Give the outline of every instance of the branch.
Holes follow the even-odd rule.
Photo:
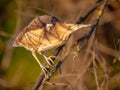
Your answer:
[[[102,4],[102,5],[101,9],[98,11],[98,16],[95,22],[92,26],[90,31],[86,36],[82,37],[76,41],[79,42],[86,39],[89,39],[91,35],[95,30],[98,25],[98,23],[100,19],[100,17],[101,17],[105,7],[108,0],[105,0],[103,4],[102,3],[103,1],[104,0],[99,0],[97,4],[90,8],[84,16],[80,17],[80,19],[75,23],[79,24],[85,20],[88,16],[89,15],[99,6]],[[41,74],[40,74],[39,78],[35,85],[34,86],[33,90],[38,90],[38,88],[42,86],[44,83],[45,82],[49,81],[50,79],[46,79],[43,73]],[[62,59],[59,60],[55,66],[50,74],[50,78],[51,78],[54,73],[55,73],[58,68],[60,68],[60,67],[65,60],[69,52],[69,49],[67,54],[66,52],[66,55],[63,56]],[[58,57],[63,50],[65,46],[67,46],[65,43],[63,46],[59,47],[59,48],[55,56]]]
[[[100,19],[103,13],[108,0],[104,0],[104,3],[102,5],[100,10],[98,10],[98,16],[95,22],[92,26],[91,29],[88,34],[84,36],[77,40],[78,44],[81,40],[88,39],[89,39],[92,34],[96,29],[98,25]],[[91,9],[91,12],[93,9],[95,8]],[[89,12],[90,12],[90,11],[89,10]]]
[[[80,24],[84,21],[85,21],[88,16],[99,6],[103,3],[103,0],[101,0],[99,1],[87,11],[84,15],[80,17],[78,21],[75,23]]]

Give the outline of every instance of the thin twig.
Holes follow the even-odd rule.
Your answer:
[[[79,24],[86,20],[87,17],[99,6],[103,3],[103,0],[102,0],[98,2],[93,6],[82,16],[81,16],[77,22],[77,24]]]
[[[95,53],[96,49],[95,51],[95,47],[93,47],[93,56],[92,54],[93,58],[93,68],[95,79],[97,87],[97,90],[100,90],[100,88],[98,80],[96,67],[95,56],[96,56]],[[97,44],[92,44],[95,45]],[[96,38],[95,37],[95,39],[96,39]]]

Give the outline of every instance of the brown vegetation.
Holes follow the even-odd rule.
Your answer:
[[[0,66],[1,64],[0,71],[0,89],[4,90],[5,89],[9,89],[13,90],[18,89],[27,90],[32,89],[33,85],[35,90],[39,89],[42,90],[119,90],[120,88],[120,31],[119,27],[120,21],[120,1],[118,0],[60,0],[26,0],[24,1],[14,0],[9,2],[4,6],[0,6],[5,9],[5,11],[1,11],[2,13],[0,17],[1,18],[0,23],[1,24],[0,29]],[[88,17],[85,17],[85,20],[81,22],[84,24],[92,24],[95,28],[86,28],[77,31],[73,34],[70,37],[66,42],[64,46],[56,49],[46,51],[45,54],[53,54],[57,52],[58,61],[56,61],[55,65],[60,65],[56,68],[52,68],[51,72],[51,76],[49,80],[44,78],[44,75],[41,73],[39,68],[34,60],[30,54],[21,48],[19,49],[15,49],[11,46],[13,42],[13,38],[14,38],[21,28],[25,27],[31,18],[31,17],[35,17],[38,15],[43,15],[46,13],[38,10],[39,8],[43,9],[53,14],[63,21],[71,22],[76,23],[80,17],[85,15],[90,9],[96,5],[97,2],[99,6],[92,11]],[[94,31],[90,37],[85,39],[80,38],[87,35],[91,29],[94,29]],[[10,14],[8,13],[15,11],[17,15]],[[13,18],[8,21],[6,20],[9,17]],[[7,25],[11,27],[6,29]],[[95,24],[98,19],[99,23]],[[15,26],[13,30],[12,25]],[[44,59],[40,56],[41,60]],[[6,24],[3,24],[5,20]],[[8,22],[11,20],[12,23]],[[39,77],[40,79],[36,79]],[[106,3],[104,2],[109,1]],[[102,14],[99,13],[102,12]]]

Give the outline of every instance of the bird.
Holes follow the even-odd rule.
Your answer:
[[[49,66],[52,66],[54,62],[51,58],[46,56],[42,53],[43,51],[51,49],[55,47],[58,47],[64,44],[71,34],[76,31],[82,28],[89,27],[90,27],[90,24],[87,25],[83,24],[79,24],[67,23],[53,16],[46,15],[42,15],[42,16],[35,17],[26,27],[22,29],[20,33],[18,34],[13,43],[13,46],[16,47],[23,47],[32,52],[32,54],[35,59],[38,63],[42,70],[46,78],[47,76],[48,78],[48,72],[49,74],[48,68],[42,65],[42,64],[39,60],[36,54],[38,53],[38,54],[42,55]],[[54,57],[53,55],[52,57]]]

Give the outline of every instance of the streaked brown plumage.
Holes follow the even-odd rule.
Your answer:
[[[20,34],[17,37],[14,42],[13,46],[18,47],[23,47],[31,51],[33,55],[39,64],[45,74],[46,74],[47,71],[45,67],[43,67],[41,63],[39,61],[35,54],[35,52],[38,52],[40,55],[42,50],[43,51],[50,49],[54,47],[56,47],[60,46],[65,43],[65,42],[72,33],[77,30],[81,28],[91,26],[89,25],[82,25],[74,24],[70,24],[60,21],[55,22],[55,24],[51,24],[52,16],[48,16],[44,15],[46,16],[40,16],[32,20],[30,24],[22,30]],[[48,64],[51,65],[49,61],[47,59],[45,55],[43,55]],[[52,63],[53,63],[51,59],[50,59]]]

